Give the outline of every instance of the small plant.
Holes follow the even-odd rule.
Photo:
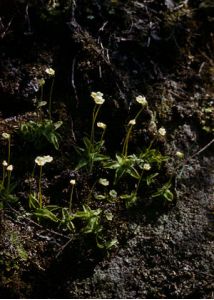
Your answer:
[[[136,97],[136,102],[140,104],[142,106],[138,113],[136,114],[135,118],[129,121],[128,125],[128,129],[124,140],[122,152],[122,155],[126,157],[128,154],[128,149],[130,137],[132,130],[134,125],[136,125],[136,121],[141,113],[142,113],[143,109],[148,105],[146,98],[143,96],[140,95]]]
[[[157,190],[157,192],[152,195],[153,198],[158,197],[163,198],[163,199],[171,202],[174,198],[174,196],[172,192],[170,190],[171,184],[170,180],[169,182],[165,183],[162,187]]]
[[[60,216],[59,221],[60,225],[61,225],[65,228],[72,232],[76,231],[75,230],[75,227],[73,221],[75,217],[70,213],[68,208],[62,208],[61,211],[61,218]]]
[[[15,189],[16,184],[11,184],[11,174],[14,168],[12,164],[10,164],[11,154],[11,135],[5,132],[3,133],[2,134],[2,138],[6,140],[7,142],[7,162],[5,159],[2,163],[2,179],[0,182],[0,198],[2,202],[1,205],[2,208],[3,206],[3,202],[8,201],[12,202],[16,202],[18,199],[13,193],[14,187]]]
[[[6,140],[8,144],[8,151],[7,156],[8,154],[7,160],[8,166],[10,163],[11,149],[11,135],[7,133],[3,132],[5,133],[2,133],[2,138]]]
[[[69,213],[71,213],[72,205],[73,195],[74,187],[76,183],[76,182],[73,178],[71,181],[70,179],[71,189],[70,195],[69,208]]]
[[[36,121],[31,121],[21,124],[20,129],[21,134],[24,138],[25,139],[34,145],[37,149],[42,147],[45,142],[46,141],[54,146],[54,147],[57,151],[59,148],[59,140],[61,137],[57,130],[62,126],[63,122],[59,121],[54,123],[52,120],[44,119],[45,120],[34,122]]]
[[[127,156],[116,154],[116,159],[114,160],[109,159],[106,163],[104,161],[104,167],[108,169],[114,169],[115,171],[115,175],[114,184],[117,184],[119,180],[127,174],[136,179],[140,179],[140,175],[136,167],[139,163],[143,163],[142,162],[135,154]]]
[[[91,95],[95,103],[92,116],[92,122],[91,129],[90,138],[86,137],[83,138],[84,148],[79,147],[75,147],[75,149],[80,156],[81,157],[80,161],[75,169],[79,169],[83,167],[87,167],[90,173],[92,170],[95,162],[99,162],[104,160],[108,158],[100,153],[102,148],[104,144],[104,136],[106,128],[106,124],[105,124],[101,122],[97,122],[97,127],[102,129],[103,130],[100,141],[96,142],[95,139],[95,126],[99,111],[100,111],[101,105],[106,101],[103,97],[103,93],[99,92],[92,92]]]
[[[50,93],[49,97],[48,110],[49,116],[49,120],[53,119],[52,118],[52,97],[54,84],[55,78],[55,70],[51,68],[48,68],[44,71],[51,77],[53,77],[51,85]]]
[[[36,208],[34,214],[39,220],[42,219],[46,219],[50,221],[52,221],[56,223],[59,222],[59,217],[58,219],[57,215],[52,211],[57,210],[61,209],[57,206],[50,205],[45,207],[40,208]]]
[[[100,208],[95,210],[92,210],[89,206],[85,205],[83,207],[83,211],[79,211],[74,214],[74,218],[77,218],[83,221],[84,225],[84,226],[81,231],[82,233],[87,234],[93,234],[95,235],[97,247],[102,249],[104,248],[107,250],[111,248],[117,244],[117,240],[115,239],[114,239],[110,241],[106,241],[103,236],[103,227],[101,224],[101,217],[102,211]],[[109,218],[110,221],[113,218]]]
[[[81,158],[76,168],[76,170],[85,167],[87,168],[89,172],[91,172],[95,163],[104,161],[108,159],[108,157],[100,153],[100,151],[104,143],[104,141],[100,141],[92,144],[89,138],[85,137],[84,136],[83,141],[85,147],[83,148],[79,147],[75,147],[75,149]]]
[[[90,138],[90,142],[93,147],[94,141],[94,135],[95,123],[99,112],[102,104],[106,101],[105,100],[103,97],[103,93],[99,92],[92,92],[91,95],[95,103],[94,110],[93,108],[92,120],[91,133]]]
[[[3,208],[4,204],[4,202],[15,202],[19,199],[13,194],[13,192],[16,186],[16,184],[11,184],[11,174],[13,170],[13,165],[5,165],[7,164],[6,161],[3,161],[2,166],[3,164],[3,174],[2,179],[0,183],[0,208]]]
[[[36,157],[35,162],[39,167],[39,173],[38,190],[38,198],[39,208],[41,209],[43,208],[42,193],[42,183],[41,185],[42,177],[42,169],[45,164],[48,163],[52,162],[53,159],[54,158],[48,155],[46,156],[40,156]],[[30,195],[30,200],[32,201],[33,198],[35,198],[34,196]]]

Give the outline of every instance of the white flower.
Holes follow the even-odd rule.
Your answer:
[[[104,94],[98,91],[99,92],[92,92],[91,95],[93,98],[96,97],[103,97]]]
[[[136,121],[137,120],[133,119],[129,121],[128,125],[132,125],[132,126],[136,124]]]
[[[2,135],[3,138],[6,139],[10,139],[10,134],[9,134],[5,132],[3,132]]]
[[[42,78],[38,80],[38,83],[41,88],[45,83],[45,80]]]
[[[162,128],[159,128],[158,132],[161,136],[165,136],[166,135],[166,131],[165,128],[161,127]]]
[[[184,153],[183,153],[179,151],[177,151],[176,154],[177,157],[181,159],[184,157]]]
[[[113,198],[117,198],[117,192],[114,190],[110,190],[109,193],[109,195]]]
[[[136,101],[143,106],[147,106],[148,104],[148,103],[145,97],[140,95],[136,97]]]
[[[77,180],[74,179],[70,180],[70,184],[73,185],[77,184],[76,183],[76,181]]]
[[[4,160],[2,163],[3,167],[7,167],[8,165],[7,161]]]
[[[55,70],[51,68],[46,68],[45,72],[49,75],[52,76],[56,75],[55,74]]]
[[[47,163],[53,162],[52,161],[53,159],[54,158],[48,155],[46,156],[40,156],[36,157],[35,162],[38,166],[43,166]]]
[[[9,165],[7,168],[7,171],[12,172],[13,170],[13,165]]]
[[[112,221],[113,217],[113,215],[110,211],[109,214],[107,211],[105,214],[106,218],[108,221]]]
[[[151,169],[151,165],[149,163],[145,163],[143,166],[143,169],[147,171],[149,171]]]
[[[97,127],[102,128],[104,131],[106,129],[107,125],[106,124],[101,122],[97,122]]]
[[[102,105],[105,101],[105,99],[103,97],[103,93],[99,92],[93,92],[92,91],[91,96],[96,104],[98,105]]]
[[[109,185],[109,181],[105,178],[100,178],[99,181],[100,184],[104,186],[108,186]]]
[[[43,157],[47,163],[49,163],[53,161],[53,157],[52,157],[49,155],[45,156],[43,156]]]

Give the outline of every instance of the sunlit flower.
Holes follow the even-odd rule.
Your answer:
[[[117,194],[116,190],[111,190],[110,189],[109,194],[112,198],[117,198]]]
[[[48,155],[46,156],[40,156],[36,157],[35,162],[38,166],[43,166],[47,163],[53,162],[52,161],[53,159],[54,158]]]
[[[44,85],[45,84],[45,80],[42,78],[38,80],[38,83],[40,87]]]
[[[106,218],[108,221],[112,221],[113,219],[113,214],[110,212],[106,212],[105,214]]]
[[[133,119],[129,121],[128,125],[132,125],[132,126],[136,124],[136,121],[137,120]]]
[[[12,172],[13,170],[13,165],[9,165],[7,168],[7,171]]]
[[[179,151],[177,151],[176,154],[177,157],[181,159],[184,157],[184,153]]]
[[[8,165],[7,161],[5,159],[2,163],[3,167],[7,167]]]
[[[74,179],[70,180],[70,184],[73,185],[77,184],[76,183],[76,181],[77,180]]]
[[[55,70],[51,68],[46,68],[45,72],[49,75],[52,76],[56,75],[55,74]]]
[[[3,138],[6,139],[10,139],[10,134],[9,134],[5,132],[3,132],[2,135]]]
[[[140,95],[136,97],[136,101],[143,106],[147,106],[148,103],[145,97]]]
[[[161,136],[165,136],[166,135],[166,131],[165,128],[161,127],[162,128],[159,128],[158,132]]]
[[[53,157],[49,155],[45,156],[43,156],[43,157],[47,163],[49,163],[53,161]]]
[[[103,93],[99,92],[93,92],[92,91],[91,96],[96,104],[98,105],[102,105],[105,101],[105,99],[103,97]]]
[[[145,163],[143,166],[143,169],[147,171],[149,171],[151,169],[151,165],[149,163]]]
[[[149,125],[149,129],[153,132],[156,132],[157,130],[157,126],[155,122],[155,121],[152,120]]]
[[[100,184],[104,186],[108,186],[109,185],[109,181],[105,178],[100,178],[99,181]]]
[[[106,124],[101,122],[97,122],[97,127],[102,128],[104,131],[106,129],[107,125]]]

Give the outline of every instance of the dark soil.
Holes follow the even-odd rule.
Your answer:
[[[125,1],[101,1],[97,0],[55,1],[59,6],[53,7],[53,1],[9,1],[0,2],[0,133],[7,132],[12,134],[12,158],[16,183],[15,192],[20,201],[14,203],[8,202],[1,211],[0,238],[0,298],[214,298],[214,246],[213,241],[214,223],[214,159],[213,154],[214,108],[214,42],[213,38],[214,18],[214,7],[211,1]],[[151,111],[155,111],[158,125],[167,129],[166,139],[158,141],[156,146],[169,157],[159,181],[172,177],[174,198],[170,203],[155,198],[151,201],[145,197],[139,205],[129,210],[119,203],[108,203],[108,208],[114,215],[114,221],[105,229],[110,238],[118,237],[118,246],[108,251],[98,249],[92,235],[70,234],[50,222],[40,222],[29,215],[27,200],[29,189],[29,177],[32,171],[34,159],[37,155],[51,154],[55,161],[44,171],[43,184],[46,204],[66,205],[69,194],[69,180],[74,177],[78,183],[73,205],[75,209],[81,206],[90,191],[94,181],[93,175],[74,170],[78,158],[73,147],[82,143],[82,138],[89,129],[92,107],[90,92],[99,90],[103,92],[107,101],[101,114],[102,120],[108,124],[106,135],[106,150],[113,155],[119,150],[127,118],[135,113],[136,109],[133,99],[139,94],[146,95],[150,108],[143,114],[141,123],[132,140],[130,147],[148,145],[152,134],[148,125],[151,118]],[[36,107],[40,94],[38,79],[45,78],[44,99],[48,98],[52,79],[44,72],[47,67],[53,67],[56,71],[53,99],[53,121],[62,120],[60,148],[56,150],[47,143],[40,149],[36,143],[26,143],[18,133],[20,123],[37,119]],[[0,157],[6,157],[5,141],[1,139]],[[184,160],[179,160],[175,154],[178,150],[184,153]],[[102,177],[102,170],[97,169],[97,178]],[[129,187],[129,182],[121,185],[121,189]],[[97,209],[100,204],[94,203],[92,208]],[[47,116],[47,109],[41,113]]]

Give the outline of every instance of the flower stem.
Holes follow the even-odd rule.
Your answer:
[[[11,150],[11,137],[9,137],[8,142],[8,162],[7,160],[9,166],[10,162]]]
[[[137,194],[141,181],[143,176],[144,170],[141,172],[140,178],[139,178],[135,192]]]
[[[49,117],[50,121],[52,118],[52,97],[54,84],[55,78],[53,78],[50,91],[49,100],[49,105],[48,109]]]
[[[7,167],[3,166],[3,173],[1,186],[4,187],[4,185],[6,174],[5,170],[6,168]]]
[[[126,158],[128,154],[128,148],[130,136],[133,126],[134,125],[130,125],[130,126],[127,132],[123,145],[122,153]],[[137,120],[137,119],[143,110],[143,106],[136,115],[134,119]]]
[[[122,153],[125,157],[127,157],[128,151],[128,147],[130,135],[133,127],[133,125],[131,125],[128,130],[125,138],[123,146]]]
[[[92,121],[91,133],[90,140],[91,143],[94,147],[94,130],[95,124],[99,111],[101,107],[100,105],[96,105],[95,103],[95,106],[93,110]]]
[[[42,173],[42,166],[40,166],[39,182],[39,203],[40,209],[41,209],[43,205],[42,202],[42,189],[41,185]]]
[[[70,196],[69,207],[69,213],[71,213],[72,205],[73,195],[74,185],[72,185]]]
[[[6,194],[9,195],[10,186],[11,172],[12,171],[8,171],[7,185]]]
[[[106,129],[104,129],[101,136],[100,143],[101,145],[104,140],[104,137]]]

